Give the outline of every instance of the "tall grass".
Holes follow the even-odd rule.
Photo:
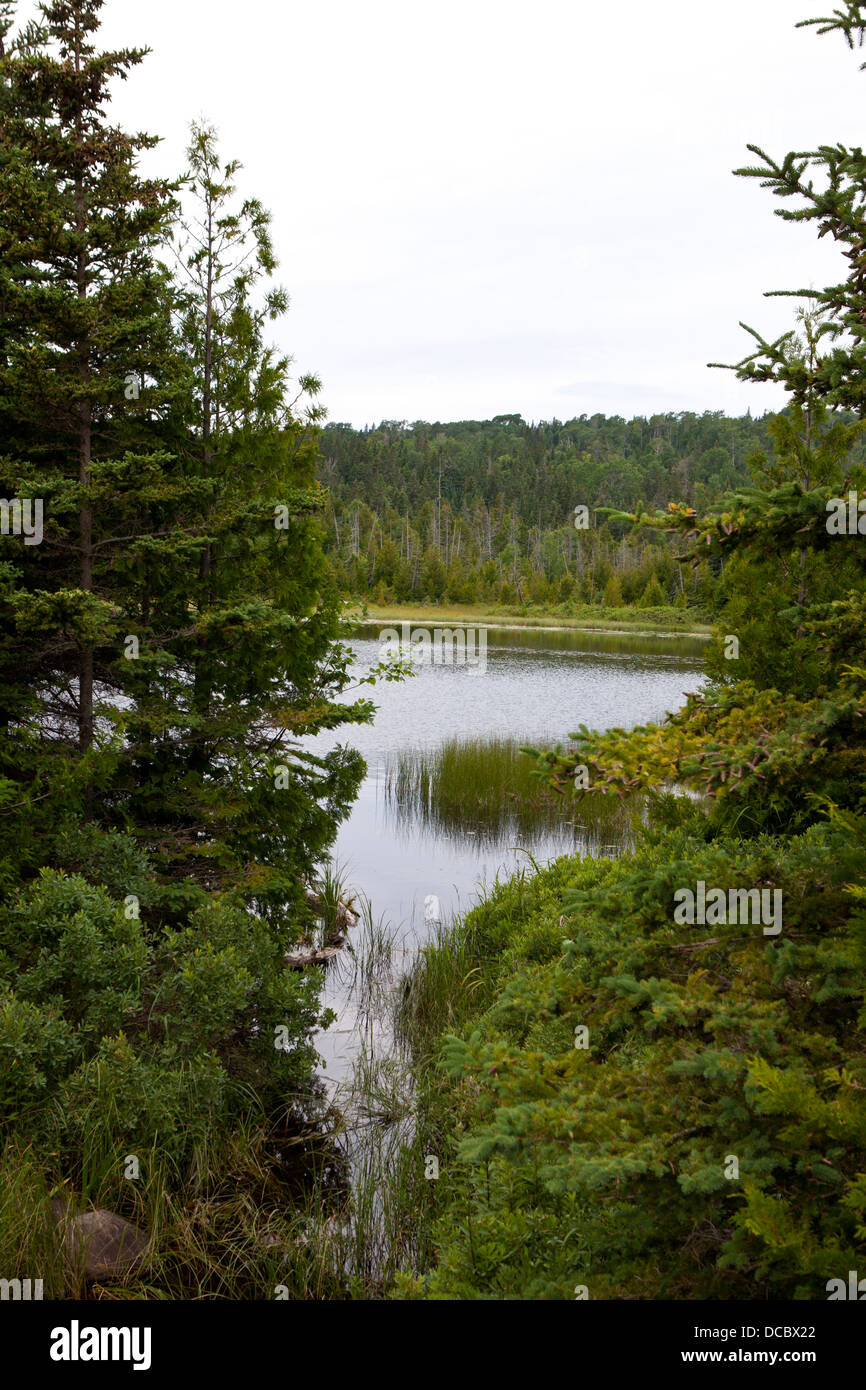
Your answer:
[[[50,1204],[51,1188],[38,1155],[32,1147],[7,1143],[0,1155],[0,1278],[42,1280],[44,1299],[62,1298],[67,1290],[67,1281],[54,1239],[54,1222]]]
[[[215,1130],[189,1168],[181,1174],[158,1153],[142,1156],[140,1180],[125,1180],[120,1162],[105,1166],[101,1180],[79,1196],[51,1180],[52,1157],[9,1141],[0,1156],[0,1273],[3,1277],[42,1278],[45,1298],[204,1300],[222,1299],[243,1300],[271,1299],[290,1266],[298,1297],[345,1297],[345,1283],[338,1271],[313,1260],[299,1279],[298,1254],[311,1221],[324,1223],[323,1206],[331,1214],[346,1197],[327,1176],[335,1158],[325,1153],[326,1136],[320,1133],[306,1182],[299,1186],[285,1155],[277,1155],[268,1125],[259,1117],[237,1124],[231,1131]],[[81,1273],[68,1267],[57,1239],[50,1199],[54,1194],[74,1198],[75,1208],[108,1208],[141,1227],[150,1237],[151,1255],[134,1272],[102,1282],[85,1281]]]
[[[476,929],[477,913],[491,900],[499,885],[498,876],[496,882],[482,890],[473,913],[440,926],[435,936],[423,946],[409,971],[401,980],[395,1011],[395,1027],[399,1045],[412,1060],[417,1072],[422,1072],[437,1058],[442,1033],[458,1030],[464,1021],[482,1012],[494,981],[489,970],[489,950],[483,948]],[[497,901],[497,912],[504,935],[510,935],[512,926],[513,897]],[[511,884],[531,888],[531,876],[525,868],[510,878]]]
[[[564,837],[575,851],[598,852],[611,847],[623,849],[630,843],[633,818],[642,805],[637,798],[621,802],[617,798],[587,795],[579,800],[556,792],[533,775],[535,761],[519,749],[532,741],[497,735],[483,740],[454,736],[435,749],[402,751],[387,760],[384,782],[385,793],[400,821],[420,821],[431,829],[463,839],[469,834],[499,846],[514,838]]]
[[[346,929],[344,912],[346,907],[355,910],[355,900],[348,888],[346,869],[340,864],[330,861],[323,866],[317,891],[322,911],[322,945],[329,945],[340,937]]]
[[[359,918],[348,933],[345,948],[327,964],[326,997],[338,1014],[342,1030],[351,1029],[350,1051],[354,1053],[350,1074],[335,1084],[327,1113],[327,1140],[345,1183],[340,1193],[325,1192],[325,1170],[309,1174],[310,1180],[297,1196],[294,1240],[278,1242],[283,1261],[281,1280],[292,1299],[317,1298],[381,1299],[400,1270],[416,1274],[424,1265],[427,1237],[424,1216],[433,1199],[424,1175],[424,1155],[415,1123],[414,1076],[396,1038],[394,1018],[400,972],[413,951],[404,944],[404,928],[374,913],[370,899],[360,893],[351,897]],[[339,899],[348,900],[345,875],[339,874]]]
[[[404,1047],[407,996],[419,1004],[415,989],[399,971],[398,932],[362,903],[362,922],[350,956],[343,958],[356,1005],[360,1042],[352,1076],[327,1105],[309,1094],[291,1099],[280,1125],[254,1109],[227,1128],[220,1124],[203,1135],[183,1171],[158,1150],[140,1154],[141,1179],[126,1180],[111,1124],[90,1131],[90,1150],[74,1164],[75,1193],[59,1179],[70,1173],[69,1156],[38,1151],[9,1140],[0,1154],[0,1277],[43,1279],[45,1298],[132,1300],[371,1300],[387,1296],[399,1274],[418,1275],[430,1267],[436,1194],[424,1171],[427,1154],[444,1154],[447,1142],[426,1117],[419,1129],[414,1059]],[[150,1235],[151,1253],[147,1261],[125,1277],[96,1284],[67,1268],[55,1238],[51,1199],[60,1194],[74,1199],[76,1207],[104,1207],[125,1217]],[[450,1001],[472,992],[470,937],[442,934],[454,947],[425,953],[424,1007],[428,1033],[450,1015]]]
[[[357,1110],[334,1118],[332,1131],[322,1130],[307,1146],[304,1181],[291,1174],[291,1140],[282,1142],[279,1158],[267,1127],[252,1122],[214,1136],[198,1175],[176,1173],[156,1159],[143,1165],[140,1183],[109,1178],[91,1190],[88,1205],[117,1211],[149,1234],[152,1249],[147,1261],[125,1276],[96,1283],[67,1267],[57,1242],[50,1198],[58,1190],[44,1173],[45,1157],[10,1143],[0,1155],[0,1278],[42,1279],[45,1299],[231,1301],[381,1299],[398,1271],[417,1272],[425,1267],[427,1237],[424,1217],[433,1199],[424,1175],[424,1150],[414,1129],[411,1073],[394,1059],[377,1061],[366,1055],[357,1077]]]
[[[342,1232],[342,1254],[353,1289],[363,1290],[366,1298],[385,1295],[398,1272],[418,1273],[429,1261],[429,1214],[432,1208],[432,1194],[424,1175],[424,1145],[416,1127],[414,1077],[408,1062],[395,1051],[363,1048],[357,1061],[345,1108],[347,1150],[351,1167],[351,1200]]]

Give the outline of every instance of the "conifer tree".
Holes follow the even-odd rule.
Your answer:
[[[862,717],[864,706],[864,553],[858,524],[839,535],[827,522],[840,494],[865,476],[851,453],[863,426],[838,417],[839,408],[856,409],[866,420],[866,293],[862,249],[866,241],[866,155],[839,145],[804,154],[790,153],[777,165],[755,145],[764,165],[737,172],[760,178],[780,197],[800,197],[806,206],[776,210],[785,220],[812,221],[847,247],[851,270],[843,284],[820,292],[796,291],[813,306],[801,314],[805,344],[790,331],[771,345],[759,337],[757,351],[733,368],[743,379],[779,381],[789,392],[790,410],[771,427],[778,448],[773,462],[758,453],[755,461],[762,486],[730,493],[700,516],[694,508],[671,503],[666,511],[642,515],[614,513],[612,517],[681,536],[692,561],[735,558],[749,582],[751,610],[757,590],[770,607],[779,589],[762,586],[762,569],[794,571],[785,609],[768,615],[778,650],[767,665],[759,646],[767,640],[768,618],[751,619],[747,679],[739,679],[736,656],[723,686],[695,696],[662,727],[594,735],[582,728],[573,755],[547,755],[540,768],[561,785],[578,765],[589,764],[595,789],[615,793],[682,780],[717,798],[719,819],[743,826],[778,829],[806,825],[822,816],[819,795],[855,811],[864,801]],[[803,21],[823,32],[841,31],[851,46],[866,33],[866,5],[853,3],[826,19]],[[836,342],[847,334],[850,341],[822,353],[824,339]],[[814,170],[826,172],[826,187],[814,187]],[[720,675],[719,634],[713,668]]]
[[[612,608],[622,607],[623,602],[622,590],[619,578],[615,575],[612,575],[605,586],[602,602],[605,607]]]
[[[166,262],[179,184],[141,176],[137,160],[156,138],[123,133],[108,120],[111,87],[140,64],[142,50],[97,51],[101,0],[60,0],[41,6],[39,21],[13,36],[10,5],[0,8],[0,488],[4,502],[0,584],[0,1133],[32,1148],[58,1185],[81,1187],[91,1172],[116,1173],[129,1150],[169,1163],[168,1183],[182,1182],[182,1162],[206,1150],[242,1113],[267,1127],[277,1103],[310,1080],[320,981],[286,969],[284,924],[301,931],[305,880],[326,851],[360,774],[360,758],[340,753],[307,764],[278,748],[287,728],[297,735],[367,712],[367,705],[343,711],[330,696],[345,684],[345,659],[332,640],[338,624],[324,587],[312,481],[315,440],[284,407],[285,373],[267,372],[259,322],[240,301],[233,306],[234,398],[250,397],[217,450],[204,448],[198,414],[200,362],[179,331],[188,308]],[[276,752],[287,763],[285,789],[276,790],[271,763]],[[221,542],[212,575],[202,578],[202,555]],[[208,697],[196,702],[196,675],[207,663]],[[275,500],[285,505],[289,530],[275,528]],[[274,1027],[280,1027],[285,1053],[274,1048]]]
[[[103,0],[58,0],[41,8],[41,24],[8,47],[0,71],[6,118],[0,138],[0,295],[5,309],[0,367],[1,486],[6,496],[43,500],[43,543],[4,537],[2,675],[7,677],[2,735],[3,794],[34,867],[50,858],[61,806],[133,831],[156,861],[166,910],[181,914],[211,888],[233,888],[297,924],[304,882],[326,851],[362,773],[360,758],[340,751],[318,760],[302,752],[297,737],[371,714],[368,701],[341,706],[335,698],[348,682],[333,594],[329,596],[316,514],[322,503],[315,481],[315,405],[304,422],[295,419],[288,389],[288,363],[264,343],[264,324],[286,308],[281,291],[253,306],[255,281],[274,267],[266,213],[254,201],[229,209],[235,165],[216,179],[213,136],[197,132],[191,177],[217,217],[216,237],[187,267],[206,279],[184,290],[166,265],[168,236],[178,225],[178,182],[141,177],[136,162],[156,137],[124,134],[105,117],[111,84],[142,62],[141,49],[99,54],[94,45]],[[231,249],[244,256],[249,233],[255,250],[253,261],[233,269]]]
[[[108,123],[104,110],[112,80],[126,76],[144,58],[141,49],[98,54],[93,42],[102,0],[60,0],[40,7],[40,20],[7,46],[0,68],[4,115],[0,144],[0,294],[3,328],[0,362],[0,492],[42,509],[42,537],[31,547],[18,535],[4,539],[3,768],[16,786],[9,796],[20,810],[47,799],[54,807],[68,773],[93,812],[95,791],[105,785],[116,751],[110,712],[124,692],[124,639],[130,628],[121,599],[123,579],[137,564],[135,549],[144,537],[169,530],[148,515],[154,504],[183,492],[165,480],[162,420],[176,386],[179,363],[171,343],[166,274],[153,258],[172,217],[173,187],[168,181],[140,177],[136,158],[156,143],[154,136],[126,134]]]
[[[473,1161],[530,1150],[553,1193],[575,1191],[586,1199],[609,1187],[619,1211],[598,1247],[601,1296],[634,1292],[663,1271],[658,1298],[684,1278],[684,1296],[735,1296],[756,1287],[773,1296],[826,1297],[827,1276],[854,1267],[862,1252],[866,1131],[860,1097],[864,1087],[864,842],[866,838],[866,566],[856,496],[844,526],[827,523],[840,510],[839,480],[858,478],[849,456],[858,428],[838,419],[821,431],[822,406],[866,408],[862,276],[862,154],[823,147],[815,156],[788,155],[769,181],[777,192],[802,192],[822,227],[850,245],[851,273],[844,285],[819,296],[822,338],[838,339],[847,327],[852,341],[825,354],[792,350],[791,335],[760,348],[738,370],[752,379],[777,379],[788,388],[792,409],[776,426],[777,457],[761,461],[763,487],[738,490],[704,512],[672,501],[667,511],[628,519],[679,536],[690,559],[737,557],[754,608],[777,596],[761,584],[765,573],[790,568],[789,609],[774,631],[783,652],[763,681],[737,679],[737,648],[730,648],[732,678],[699,691],[661,725],[574,733],[576,748],[542,755],[538,774],[582,797],[653,791],[657,820],[633,861],[563,897],[577,927],[548,975],[509,982],[488,1015],[529,1035],[540,998],[545,1019],[564,1011],[573,988],[575,1022],[618,1019],[609,1038],[595,1035],[596,1061],[587,1056],[558,1120],[547,1095],[541,1111],[517,1076],[525,1060],[474,1038],[450,1041],[454,1075],[496,1075],[478,1126],[462,1150]],[[779,884],[787,915],[772,943],[749,935],[736,911],[679,938],[671,904],[684,884]],[[866,6],[853,5],[818,24],[860,39],[866,31]],[[809,189],[807,160],[830,170],[830,192]],[[712,813],[669,793],[684,785],[708,797]],[[642,1060],[636,1078],[630,1060],[615,1061],[624,1034]],[[666,1115],[670,1087],[687,1078],[689,1091]],[[657,1243],[651,1216],[663,1209],[670,1236]],[[737,1157],[735,1201],[722,1165]],[[619,1148],[608,1143],[620,1115],[626,1137]],[[709,1234],[699,1259],[689,1259],[702,1230]],[[808,652],[811,669],[805,681],[797,669]],[[658,957],[644,950],[657,930]],[[570,1128],[575,1112],[583,1117],[579,1136]],[[599,913],[599,899],[609,893],[609,912]]]
[[[816,224],[819,237],[830,235],[848,262],[848,273],[840,283],[820,289],[768,290],[768,297],[785,296],[813,302],[820,318],[816,341],[824,346],[813,361],[788,351],[791,331],[771,342],[746,324],[741,325],[756,341],[756,349],[734,367],[741,380],[780,382],[789,393],[792,403],[805,407],[810,399],[824,399],[830,406],[848,408],[866,417],[866,260],[863,249],[866,238],[866,154],[862,148],[837,141],[806,152],[792,151],[777,160],[755,143],[748,146],[759,162],[736,170],[739,176],[757,179],[777,197],[795,205],[775,208],[776,215],[788,222]],[[816,27],[820,34],[842,33],[851,48],[862,43],[866,28],[866,7],[861,0],[850,0],[827,17],[801,21],[797,28]]]
[[[277,355],[265,339],[266,326],[287,311],[285,291],[267,285],[277,267],[270,236],[270,215],[257,200],[236,197],[237,160],[220,166],[215,131],[193,126],[184,212],[172,229],[181,278],[174,291],[180,342],[192,389],[186,404],[185,467],[201,483],[203,502],[196,563],[177,590],[184,603],[172,613],[173,639],[159,638],[177,663],[153,682],[145,665],[140,667],[135,778],[135,818],[151,826],[160,847],[160,868],[182,894],[190,879],[223,888],[254,874],[256,902],[294,917],[303,903],[303,880],[323,856],[355,792],[363,765],[357,756],[338,751],[321,759],[303,753],[297,737],[370,715],[367,701],[343,706],[333,699],[346,684],[345,655],[333,643],[338,634],[337,598],[330,588],[321,547],[322,492],[315,482],[319,381],[308,373],[290,397],[290,358]],[[182,719],[172,744],[153,738],[168,687]],[[189,837],[193,825],[206,828],[199,841]],[[307,402],[303,419],[293,413],[302,398]]]

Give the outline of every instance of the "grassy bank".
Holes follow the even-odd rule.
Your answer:
[[[550,608],[542,608],[531,605],[516,607],[473,605],[369,605],[350,600],[345,607],[346,616],[390,623],[405,621],[431,624],[456,623],[527,627],[543,627],[592,631],[624,631],[656,635],[689,635],[709,638],[712,628],[703,611],[699,622],[693,610],[670,607],[645,609],[633,607],[607,608],[600,606],[566,604]]]

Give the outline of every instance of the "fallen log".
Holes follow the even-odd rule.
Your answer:
[[[299,970],[315,965],[325,964],[336,956],[347,944],[347,931],[359,921],[360,914],[344,902],[340,900],[335,913],[336,931],[322,947],[316,947],[309,943],[301,943],[299,949],[286,955],[285,962],[288,968]],[[325,907],[320,895],[313,888],[307,888],[306,893],[307,902],[319,916],[324,917]]]
[[[334,915],[336,926],[344,930],[354,926],[359,919],[360,914],[347,903],[341,900],[337,904]],[[326,907],[320,894],[312,888],[307,888],[306,897],[308,904],[315,912],[317,916],[324,918],[326,914]]]
[[[344,940],[337,944],[322,948],[311,948],[287,954],[285,958],[286,967],[298,970],[314,965],[324,964],[340,953],[346,943]]]

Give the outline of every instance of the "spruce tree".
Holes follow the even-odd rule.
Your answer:
[[[315,405],[306,421],[296,420],[289,392],[289,364],[264,342],[265,324],[287,307],[280,290],[253,306],[255,282],[274,268],[266,212],[253,200],[231,209],[233,166],[216,180],[213,136],[202,130],[194,141],[191,180],[219,223],[201,255],[186,259],[194,284],[179,285],[167,264],[169,234],[179,230],[178,182],[142,178],[136,164],[156,137],[119,131],[105,117],[111,84],[142,62],[142,50],[95,51],[102,0],[63,0],[42,7],[42,24],[7,49],[0,71],[6,116],[0,141],[0,295],[4,308],[0,382],[1,484],[7,496],[43,500],[43,544],[27,547],[18,535],[3,539],[4,697],[2,792],[34,866],[52,858],[60,806],[133,831],[157,863],[164,910],[181,915],[211,889],[232,889],[297,925],[305,881],[326,852],[362,774],[360,758],[340,751],[320,760],[304,754],[298,737],[370,714],[369,702],[339,705],[348,659],[338,644],[337,598],[328,591],[317,513]],[[232,249],[244,258],[251,238],[253,261],[233,267]]]
[[[830,235],[849,264],[844,280],[818,291],[810,288],[769,290],[768,297],[793,297],[810,302],[818,312],[817,344],[823,347],[813,361],[789,351],[791,331],[771,342],[746,324],[741,325],[755,340],[756,348],[733,368],[742,380],[780,382],[789,393],[792,403],[805,407],[811,399],[824,399],[830,406],[846,408],[866,417],[866,258],[863,252],[866,227],[866,156],[862,148],[837,141],[809,151],[790,151],[779,160],[754,143],[747,147],[759,162],[735,170],[739,176],[756,179],[779,198],[795,205],[775,208],[776,215],[788,222],[815,224],[819,237]],[[851,0],[827,17],[800,21],[797,28],[816,27],[820,34],[842,33],[850,47],[862,44],[866,26],[866,7],[861,0]]]
[[[862,153],[823,148],[814,156],[788,155],[768,180],[777,192],[802,193],[820,226],[850,245],[851,273],[844,285],[817,296],[822,314],[815,342],[850,331],[852,341],[827,353],[792,350],[791,334],[760,349],[738,369],[746,377],[778,380],[787,386],[792,408],[775,426],[777,455],[760,461],[763,487],[738,490],[702,512],[673,501],[665,512],[627,518],[680,537],[686,560],[734,558],[753,609],[778,597],[763,576],[787,571],[787,607],[774,630],[782,654],[762,673],[759,653],[749,652],[752,679],[737,679],[737,649],[729,647],[731,677],[705,687],[661,725],[574,733],[575,748],[542,755],[538,774],[581,796],[650,792],[655,821],[634,858],[562,895],[575,918],[564,953],[540,979],[523,974],[507,984],[488,1015],[502,1023],[507,1045],[452,1039],[449,1054],[455,1076],[495,1075],[474,1135],[461,1146],[471,1162],[524,1153],[544,1173],[547,1192],[576,1192],[588,1205],[575,1226],[593,1252],[596,1296],[744,1296],[826,1297],[827,1278],[855,1267],[862,1252],[866,1131],[861,1097],[866,1079],[863,1041],[866,641],[863,535],[845,503],[846,527],[827,524],[840,507],[839,482],[858,478],[849,453],[858,430],[840,419],[820,430],[822,406],[866,409],[862,282]],[[532,1100],[537,1068],[515,1053],[538,1021],[565,1014],[571,1006],[573,1021],[589,1028],[596,1054],[586,1055],[556,1102]],[[683,887],[699,884],[739,889],[773,884],[784,902],[784,922],[765,940],[735,911],[699,924],[672,911]],[[852,5],[821,25],[860,38],[866,30],[866,6]],[[607,1188],[613,1205],[609,1233],[594,1228],[591,1203]],[[830,171],[830,192],[809,189],[807,161]],[[684,786],[704,795],[712,810],[671,793]],[[544,1075],[568,1076],[565,1048]],[[747,636],[767,639],[756,620]],[[667,1234],[655,1234],[661,1211]]]
[[[167,233],[173,205],[172,184],[137,173],[137,156],[156,143],[154,136],[126,134],[108,123],[104,111],[112,81],[127,75],[145,56],[140,49],[98,54],[93,44],[102,0],[63,0],[40,8],[40,22],[6,45],[0,72],[4,117],[0,139],[0,297],[3,333],[0,357],[0,490],[6,498],[26,499],[44,512],[42,542],[31,546],[19,535],[3,539],[3,678],[2,769],[12,784],[5,798],[25,814],[18,824],[51,823],[62,789],[92,814],[97,792],[106,787],[118,746],[110,728],[125,689],[124,641],[130,627],[122,599],[123,576],[135,567],[140,538],[168,528],[154,525],[149,512],[173,487],[166,480],[161,418],[169,407],[180,364],[172,348],[166,277],[153,254]]]
[[[358,756],[339,750],[321,759],[305,753],[298,737],[370,714],[369,702],[341,705],[334,700],[347,682],[345,651],[334,642],[339,633],[338,605],[321,549],[322,490],[315,483],[319,381],[303,375],[291,396],[289,357],[277,355],[265,338],[266,326],[287,311],[286,292],[268,284],[277,266],[270,237],[270,215],[257,200],[236,195],[237,160],[221,167],[215,131],[193,126],[184,210],[172,229],[180,268],[174,306],[192,390],[186,404],[185,470],[203,486],[203,506],[197,563],[178,590],[184,603],[170,614],[174,632],[157,636],[174,661],[155,684],[141,666],[135,726],[135,820],[150,827],[162,870],[181,900],[194,882],[210,888],[244,885],[247,894],[284,920],[295,920],[304,903],[303,884],[329,848],[337,821],[350,806],[363,768]],[[180,718],[172,741],[154,738],[167,687]],[[308,401],[303,419],[294,413],[301,399]]]

